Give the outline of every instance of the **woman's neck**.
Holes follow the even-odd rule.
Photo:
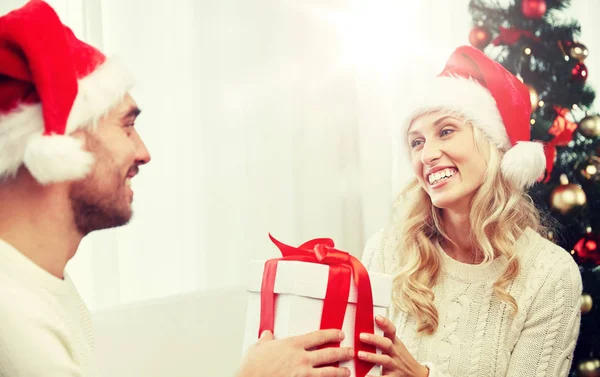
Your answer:
[[[474,246],[471,235],[471,228],[468,212],[459,212],[451,210],[442,210],[442,225],[445,233],[451,241],[442,243],[445,252],[454,259],[460,262],[472,264],[478,263],[479,257],[477,250]]]

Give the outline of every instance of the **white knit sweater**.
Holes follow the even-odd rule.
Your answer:
[[[63,280],[57,278],[35,264],[7,243],[0,239],[0,377],[91,377],[96,375],[92,360],[92,328],[89,313],[86,307],[68,276]]]
[[[566,251],[540,236],[530,228],[517,241],[516,250],[521,260],[521,270],[517,278],[508,288],[509,293],[517,300],[519,310],[515,317],[510,316],[511,308],[494,293],[493,284],[506,265],[506,258],[498,258],[488,265],[471,265],[458,262],[440,250],[443,262],[442,273],[438,283],[433,289],[435,296],[434,302],[439,312],[439,328],[432,336],[416,333],[416,319],[404,313],[391,316],[397,329],[397,336],[417,360],[430,368],[430,377],[559,377],[567,376],[571,363],[580,323],[580,303],[582,284],[578,266]],[[363,262],[370,271],[394,274],[398,264],[398,238],[391,230],[385,229],[378,232],[369,240],[363,254]]]

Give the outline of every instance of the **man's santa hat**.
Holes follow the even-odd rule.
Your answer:
[[[0,178],[13,176],[23,164],[36,180],[42,184],[80,179],[88,174],[94,162],[93,155],[86,150],[81,140],[69,135],[78,129],[91,128],[98,119],[119,103],[132,86],[133,82],[128,72],[115,61],[106,57],[97,49],[77,39],[73,32],[61,22],[54,10],[42,0],[32,0],[22,7],[0,17]]]
[[[505,152],[501,164],[501,173],[518,187],[529,187],[544,174],[546,164],[543,143],[530,141],[530,127],[531,106],[529,90],[523,83],[501,65],[476,48],[469,46],[461,46],[454,51],[442,72],[422,88],[427,92],[416,96],[409,119],[413,119],[429,111],[439,109],[455,111],[466,117],[501,150]],[[406,131],[410,122],[406,122]]]

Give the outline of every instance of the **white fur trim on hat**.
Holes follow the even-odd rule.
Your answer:
[[[543,144],[538,142],[532,142],[525,141],[519,142],[504,154],[501,163],[501,169],[503,176],[509,180],[518,187],[530,187],[543,175],[546,167],[546,162]]]
[[[0,178],[14,176],[21,165],[25,165],[33,176],[42,184],[85,178],[91,167],[90,154],[84,150],[82,144],[66,136],[60,137],[62,135],[42,136],[44,129],[43,111],[40,103],[31,105],[21,105],[10,113],[5,115],[0,115]],[[115,58],[110,58],[89,75],[78,82],[78,92],[67,121],[66,134],[68,135],[78,129],[93,127],[96,121],[119,103],[135,83],[129,73]],[[78,152],[74,151],[76,147],[82,149]]]
[[[474,80],[456,76],[448,77],[437,77],[430,82],[422,86],[423,93],[415,94],[411,108],[412,110],[409,117],[409,121],[405,123],[405,136],[412,119],[428,111],[436,109],[445,109],[455,111],[463,115],[473,122],[498,148],[505,151],[512,147],[495,100],[489,91]]]
[[[104,115],[121,101],[126,93],[133,87],[134,81],[128,70],[124,67],[115,56],[105,62],[89,75],[82,79],[78,83],[78,94],[75,100],[67,122],[67,126],[66,133],[68,134],[79,128],[88,126],[99,118]]]
[[[41,135],[43,132],[43,122],[41,105],[37,104],[35,105],[21,105],[6,116],[0,115],[0,179],[6,177],[13,177],[23,162],[26,144],[33,134],[37,134]]]

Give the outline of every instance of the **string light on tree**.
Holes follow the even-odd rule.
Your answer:
[[[579,173],[582,179],[588,183],[600,183],[600,157],[592,156],[585,161],[583,163],[579,168]]]
[[[585,360],[579,363],[577,368],[579,377],[600,377],[600,360],[596,359],[588,359],[590,360]]]

